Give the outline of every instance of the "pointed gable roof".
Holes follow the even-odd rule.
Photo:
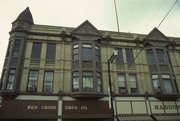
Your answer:
[[[157,41],[155,40],[164,41],[168,41],[169,39],[161,32],[155,27],[144,39],[145,41],[148,40],[152,40]]]
[[[34,24],[32,15],[29,9],[29,7],[27,7],[23,12],[22,11],[14,22],[28,22],[30,24]]]
[[[85,35],[100,36],[102,36],[100,32],[87,20],[84,22],[75,29],[73,30],[72,34]]]

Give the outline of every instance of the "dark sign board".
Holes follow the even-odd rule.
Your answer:
[[[63,113],[64,115],[73,114],[111,114],[111,109],[109,109],[109,103],[106,101],[64,101],[63,104]]]
[[[58,102],[56,101],[3,101],[2,106],[2,114],[49,114],[53,115],[51,114],[57,115],[58,109]]]

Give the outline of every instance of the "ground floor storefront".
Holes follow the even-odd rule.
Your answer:
[[[147,98],[141,97],[119,97],[115,99],[115,104],[116,114],[117,120],[122,121],[180,121],[180,100],[173,101],[159,100],[155,98],[151,97],[145,97]]]

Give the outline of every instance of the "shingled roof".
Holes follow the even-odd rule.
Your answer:
[[[30,24],[34,24],[32,15],[29,9],[29,7],[27,7],[23,12],[22,11],[14,22],[28,22]]]

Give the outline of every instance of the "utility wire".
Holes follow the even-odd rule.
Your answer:
[[[119,25],[119,23],[117,11],[116,0],[114,0],[114,4],[116,17],[117,26],[118,32],[120,32]]]
[[[159,25],[156,27],[159,28],[159,27],[165,19],[170,12],[177,2],[177,0],[176,0],[170,9],[161,21]]]
[[[147,26],[144,27],[142,31],[143,31],[147,28],[148,28],[151,23],[153,19],[157,14],[160,10],[165,2],[165,0],[163,0],[162,4],[161,4],[157,10],[153,15],[149,21],[147,22]]]

